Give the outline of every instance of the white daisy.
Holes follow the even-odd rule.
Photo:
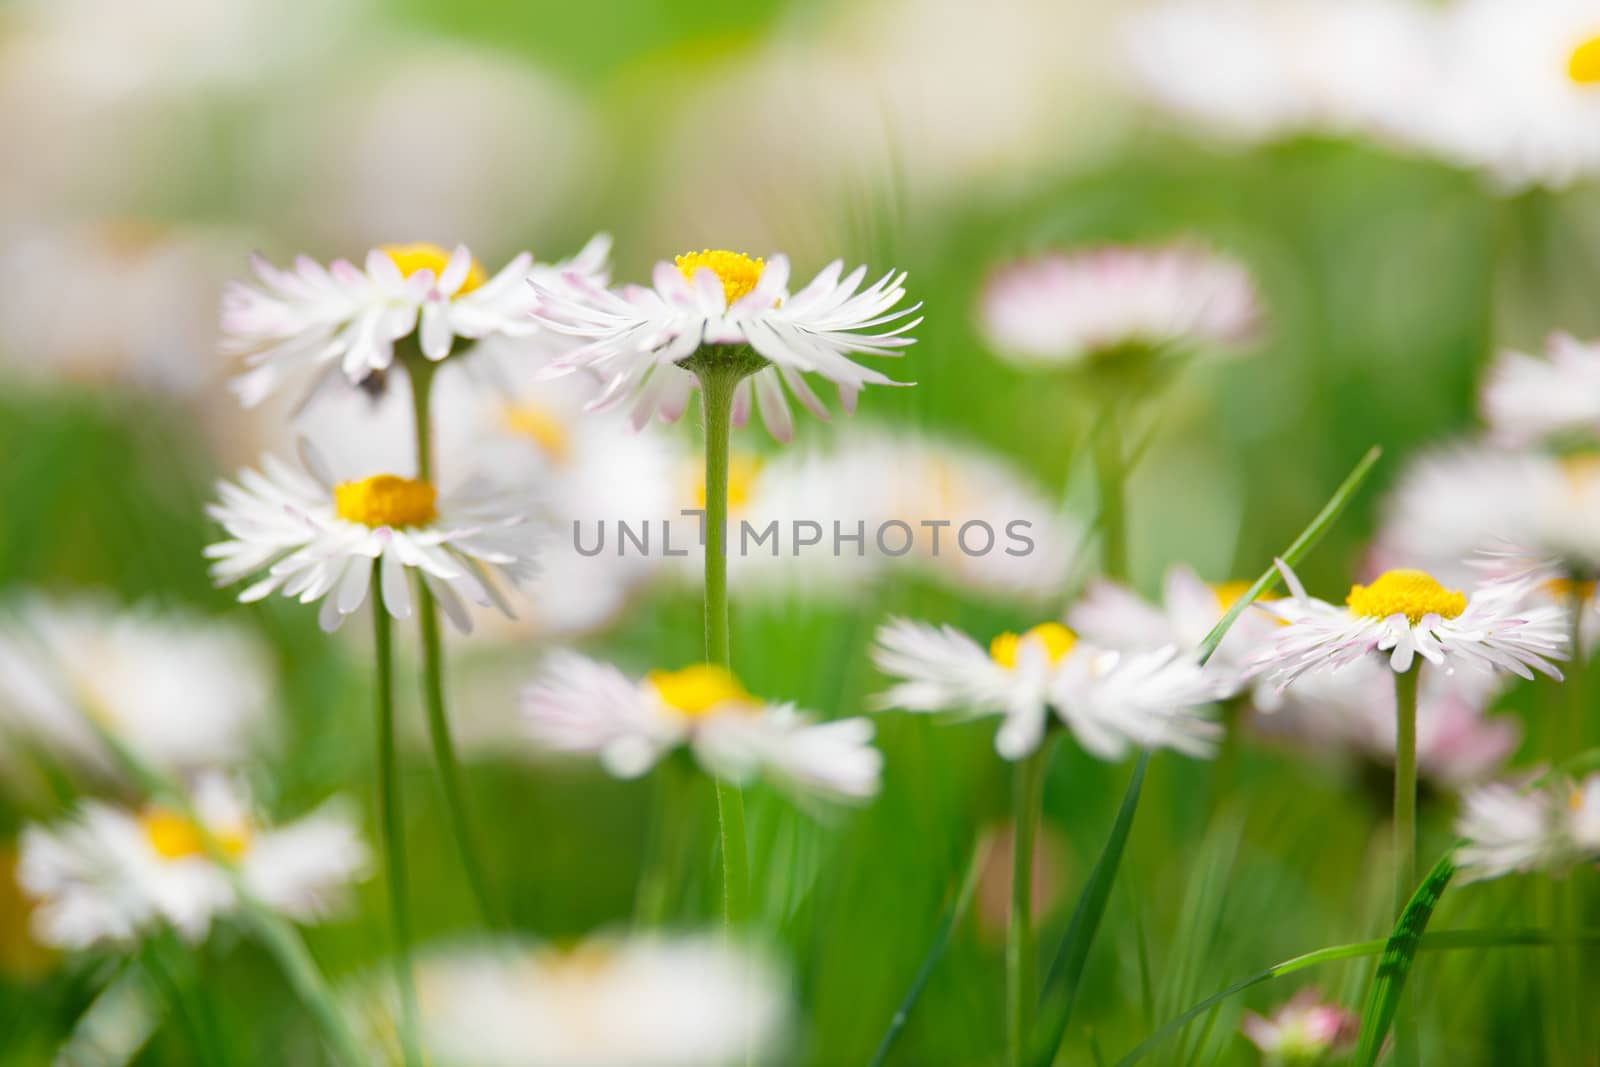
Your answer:
[[[393,618],[409,618],[412,600],[405,571],[416,570],[452,622],[464,633],[473,625],[461,598],[512,613],[492,574],[517,586],[533,576],[537,532],[521,502],[476,479],[449,494],[440,494],[430,482],[388,474],[337,483],[308,441],[301,448],[304,471],[267,455],[259,472],[246,468],[235,482],[219,482],[220,502],[207,508],[231,538],[206,548],[212,575],[220,586],[263,575],[239,594],[241,602],[253,602],[278,591],[307,603],[322,599],[319,622],[329,632],[364,605],[372,582],[377,578],[384,606]]]
[[[1389,131],[1408,143],[1462,167],[1483,171],[1503,190],[1514,191],[1536,186],[1561,188],[1600,172],[1600,11],[1591,0],[1459,0],[1442,10],[1435,45],[1412,64],[1427,71],[1416,94],[1396,102],[1389,115]]]
[[[721,938],[679,935],[591,939],[567,950],[509,942],[431,950],[418,959],[416,973],[422,1043],[431,1061],[446,1067],[706,1067],[768,1061],[786,1036],[789,1013],[787,985],[777,967],[764,955]],[[391,1044],[393,1030],[380,1024],[373,1029],[388,1032],[378,1044]]]
[[[885,624],[878,631],[872,657],[881,671],[899,681],[876,700],[880,709],[1004,716],[995,743],[1000,756],[1013,761],[1031,754],[1042,742],[1052,709],[1084,748],[1102,759],[1118,759],[1131,747],[1170,747],[1192,756],[1208,756],[1221,729],[1196,712],[1221,696],[1221,685],[1173,647],[1131,655],[1095,648],[1058,623],[1044,623],[1022,634],[1004,633],[994,638],[987,651],[961,631],[900,619]]]
[[[734,425],[745,425],[753,405],[776,440],[788,441],[794,432],[788,393],[819,418],[827,419],[827,411],[804,377],[812,372],[836,384],[843,409],[853,412],[858,394],[866,384],[901,384],[848,358],[852,353],[894,357],[915,340],[903,335],[922,321],[911,316],[921,304],[893,311],[904,296],[904,274],[888,273],[864,290],[865,266],[842,277],[843,261],[833,261],[796,294],[788,291],[790,268],[787,257],[775,254],[770,262],[725,250],[704,250],[657,263],[651,287],[628,286],[613,292],[573,274],[556,283],[535,277],[533,284],[541,299],[537,316],[547,329],[577,338],[581,345],[551,363],[550,374],[591,367],[608,380],[595,408],[628,403],[636,427],[657,414],[671,422],[685,411],[697,380],[684,363],[705,349],[711,358],[749,361],[755,372],[739,385],[734,408]]]
[[[205,938],[212,922],[237,908],[237,894],[229,873],[207,855],[199,827],[178,811],[156,805],[133,811],[90,800],[71,821],[55,828],[27,827],[22,834],[18,878],[25,892],[38,899],[34,922],[39,939],[57,947],[79,949],[103,943],[127,943],[160,922],[170,925],[189,942]],[[247,891],[269,907],[299,921],[317,920],[340,902],[347,885],[365,876],[369,856],[350,816],[334,803],[274,830],[257,821],[238,789],[222,776],[208,775],[198,781],[192,800],[197,817],[232,860]]]
[[[1531,679],[1534,669],[1559,679],[1562,675],[1551,660],[1565,658],[1568,641],[1566,622],[1559,608],[1531,600],[1536,581],[1486,583],[1469,595],[1445,588],[1425,571],[1402,569],[1387,571],[1369,585],[1354,585],[1343,607],[1310,597],[1291,569],[1280,561],[1279,568],[1292,595],[1261,607],[1284,621],[1251,663],[1250,670],[1281,690],[1306,673],[1338,669],[1375,654],[1384,656],[1393,672],[1410,671],[1418,655],[1447,671],[1467,666],[1504,669]]]
[[[728,670],[704,663],[673,671],[653,671],[637,682],[613,667],[570,653],[552,655],[541,677],[523,692],[523,719],[536,745],[553,751],[596,755],[609,773],[625,779],[640,776],[675,749],[686,745],[711,775],[741,783],[762,775],[801,793],[819,793],[838,799],[865,799],[878,791],[883,756],[872,746],[873,724],[862,717],[819,723],[789,704],[771,705],[751,696]]]
[[[1067,613],[1066,621],[1078,634],[1099,647],[1139,652],[1174,645],[1194,653],[1231,607],[1250,590],[1252,581],[1205,582],[1187,565],[1179,564],[1169,567],[1164,579],[1161,604],[1153,605],[1125,586],[1102,579],[1092,582]],[[1247,610],[1236,620],[1206,665],[1208,670],[1223,677],[1237,679],[1248,656],[1267,635],[1274,621],[1259,612]]]
[[[527,252],[519,254],[491,278],[464,245],[450,252],[431,244],[390,245],[369,251],[363,269],[341,258],[327,267],[301,255],[287,271],[274,267],[258,254],[251,262],[260,284],[232,283],[222,300],[222,355],[242,359],[251,369],[235,381],[236,393],[251,407],[291,379],[317,372],[317,382],[337,371],[355,385],[387,370],[394,360],[394,342],[414,334],[425,358],[436,362],[449,356],[457,338],[475,341],[490,336],[526,337],[541,329],[532,314],[538,302],[525,283],[531,279],[553,292],[564,287],[563,278],[580,279],[591,286],[604,284],[610,240],[604,235],[595,237],[572,261],[539,266]]]
[[[1575,865],[1600,861],[1600,775],[1592,775],[1580,784],[1563,778],[1542,788],[1523,790],[1504,784],[1491,784],[1467,793],[1455,830],[1465,841],[1455,856],[1464,881],[1481,880],[1540,870],[1561,873]]]
[[[1259,327],[1260,311],[1256,290],[1248,271],[1234,260],[1189,244],[1160,246],[1122,246],[1070,253],[1052,253],[1003,265],[990,274],[979,299],[980,324],[990,347],[1005,360],[1027,368],[1074,366],[1119,353],[1198,348],[1229,351],[1253,337]]]
[[[1577,432],[1592,438],[1600,435],[1600,342],[1582,342],[1562,332],[1550,336],[1543,358],[1512,350],[1503,351],[1489,371],[1480,394],[1481,410],[1493,438],[1509,447],[1518,447]]]
[[[0,735],[40,747],[53,758],[109,776],[119,767],[85,716],[91,716],[148,763],[171,772],[239,763],[268,732],[273,689],[268,652],[252,633],[232,624],[177,611],[121,610],[106,598],[87,594],[58,600],[30,594],[0,610]],[[0,764],[12,758],[12,745],[0,746]]]

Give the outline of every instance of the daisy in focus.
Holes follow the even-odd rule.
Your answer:
[[[979,300],[980,325],[989,347],[1006,361],[1028,369],[1081,366],[1134,354],[1155,355],[1174,350],[1231,351],[1251,339],[1258,331],[1261,314],[1256,288],[1247,270],[1235,260],[1192,245],[1122,246],[1071,253],[1052,253],[1004,265],[991,272]]]
[[[208,854],[204,835],[209,834],[235,868],[246,891],[271,909],[301,922],[320,919],[342,901],[347,886],[365,876],[369,856],[351,817],[333,802],[295,821],[273,829],[259,822],[241,792],[222,775],[200,778],[191,798],[200,826],[182,812],[155,804],[134,811],[91,800],[84,803],[75,818],[52,828],[33,826],[23,830],[17,876],[24,891],[37,900],[33,923],[40,941],[65,949],[81,949],[105,943],[126,944],[159,924],[171,925],[187,942],[203,941],[213,921],[235,910],[239,903],[233,875]]]
[[[597,286],[605,284],[610,239],[601,234],[569,261],[539,265],[524,251],[491,277],[464,245],[451,251],[426,243],[382,246],[369,251],[361,267],[341,258],[326,266],[300,255],[289,269],[277,268],[258,255],[251,260],[257,283],[235,282],[223,293],[220,354],[243,361],[249,369],[233,383],[244,405],[253,406],[289,383],[311,382],[312,391],[337,373],[356,386],[385,373],[395,360],[395,343],[414,335],[422,356],[437,363],[456,350],[456,340],[475,341],[489,337],[528,337],[541,329],[532,316],[538,302],[526,284],[531,278],[550,291],[561,289],[569,278]]]
[[[462,599],[514,614],[496,582],[520,585],[534,576],[537,533],[522,502],[477,479],[443,495],[428,481],[383,473],[351,481],[337,481],[309,442],[301,443],[302,469],[266,455],[260,471],[245,469],[235,482],[219,482],[220,502],[208,506],[208,514],[224,527],[230,539],[208,546],[212,578],[221,586],[256,577],[239,595],[240,602],[255,602],[278,591],[305,604],[320,600],[319,624],[330,633],[364,605],[375,582],[384,607],[393,618],[406,619],[413,613],[407,571],[415,571],[459,630],[470,633],[473,624]]]
[[[1054,714],[1085,750],[1104,760],[1120,759],[1130,748],[1168,747],[1197,758],[1210,755],[1221,730],[1198,711],[1223,696],[1224,686],[1173,646],[1129,655],[1093,647],[1060,623],[1046,622],[1021,634],[1001,633],[985,648],[957,629],[898,619],[879,627],[872,656],[877,667],[898,682],[876,700],[879,709],[1003,716],[994,745],[1004,759],[1018,761],[1039,749]]]
[[[1280,561],[1278,565],[1292,596],[1262,605],[1262,609],[1284,621],[1248,668],[1280,691],[1305,674],[1338,669],[1374,655],[1382,656],[1397,675],[1410,671],[1419,656],[1448,672],[1465,667],[1507,670],[1529,679],[1535,670],[1560,679],[1554,660],[1565,658],[1569,641],[1565,617],[1558,607],[1532,600],[1535,580],[1488,583],[1468,594],[1447,589],[1424,571],[1400,569],[1388,571],[1368,585],[1353,585],[1343,607],[1310,597],[1292,570]]]
[[[706,771],[717,778],[741,784],[760,776],[801,795],[816,794],[839,800],[860,800],[873,796],[879,788],[883,757],[871,744],[873,724],[862,717],[820,723],[790,704],[772,705],[750,695],[732,673],[715,665],[699,664],[672,671],[653,671],[641,680],[633,680],[614,667],[570,653],[552,655],[540,677],[522,695],[522,716],[529,735],[538,747],[552,751],[596,756],[608,773],[621,778],[640,777],[678,748],[687,748]]]
[[[573,337],[578,346],[550,363],[549,373],[558,374],[589,367],[608,382],[594,408],[627,404],[635,427],[655,416],[674,422],[687,408],[699,371],[719,365],[742,377],[733,400],[733,425],[744,426],[754,408],[775,440],[787,442],[794,433],[789,394],[820,419],[829,413],[805,377],[812,373],[836,385],[841,406],[851,412],[864,386],[902,384],[849,358],[853,354],[894,357],[915,340],[904,335],[922,321],[911,317],[921,304],[895,310],[905,295],[905,273],[890,273],[864,288],[865,266],[844,274],[842,261],[834,261],[796,293],[789,292],[790,266],[786,255],[773,255],[769,261],[725,250],[704,250],[657,263],[650,287],[629,286],[613,291],[573,273],[554,280],[532,279],[539,298],[538,320],[546,329]]]
[[[723,938],[682,935],[669,937],[594,938],[567,949],[510,943],[435,949],[419,960],[417,977],[422,1042],[431,1063],[449,1067],[707,1067],[768,1061],[786,1035],[789,1013],[787,985],[777,967],[763,955]]]
[[[1496,441],[1515,448],[1576,434],[1589,438],[1600,436],[1600,342],[1582,342],[1563,332],[1550,336],[1543,357],[1510,350],[1502,352],[1489,371],[1481,393],[1481,412]]]
[[[1498,782],[1467,793],[1455,829],[1464,842],[1457,850],[1456,861],[1465,881],[1487,880],[1514,873],[1545,871],[1561,874],[1578,865],[1600,862],[1600,775],[1591,775],[1579,784],[1563,778],[1543,787],[1523,790]]]
[[[90,717],[153,766],[178,772],[239,763],[268,735],[273,689],[267,650],[251,632],[232,624],[177,611],[119,608],[107,598],[87,595],[59,599],[30,594],[0,609],[0,733],[27,741],[68,764],[110,777],[120,766],[98,736]],[[25,757],[19,744],[0,747],[0,766]]]
[[[1324,1001],[1318,990],[1308,988],[1302,990],[1267,1018],[1247,1011],[1239,1024],[1244,1036],[1261,1051],[1264,1063],[1278,1067],[1306,1067],[1325,1062],[1353,1048],[1359,1035],[1360,1021],[1358,1016],[1335,1003]]]

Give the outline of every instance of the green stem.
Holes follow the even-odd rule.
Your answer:
[[[1420,662],[1407,671],[1395,675],[1397,720],[1394,790],[1394,912],[1398,920],[1416,888],[1416,800],[1417,792],[1416,727],[1421,666]],[[1412,1067],[1417,1061],[1417,1038],[1413,1011],[1416,1001],[1416,984],[1414,980],[1410,989],[1406,990],[1395,1017],[1395,1064],[1399,1067]]]
[[[1125,502],[1125,464],[1116,419],[1109,413],[1103,418],[1095,436],[1094,449],[1097,487],[1100,500],[1100,521],[1104,576],[1114,581],[1125,582],[1128,574]]]
[[[1025,1061],[1037,975],[1037,954],[1032,921],[1032,894],[1034,845],[1041,813],[1043,790],[1050,740],[1045,737],[1035,751],[1015,765],[1013,787],[1013,855],[1010,911],[1006,951],[1007,1061],[1009,1067],[1022,1067]]]
[[[372,594],[376,672],[376,721],[379,806],[385,870],[389,892],[395,975],[400,1001],[399,1035],[406,1067],[417,1067],[420,1063],[417,1040],[417,1008],[410,949],[410,920],[401,795],[398,786],[398,770],[393,693],[392,623],[380,595]]]
[[[1566,706],[1558,717],[1558,748],[1550,753],[1550,765],[1556,768],[1583,748],[1584,736],[1586,663],[1582,640],[1582,617],[1586,609],[1585,582],[1573,579],[1569,598],[1571,657],[1566,666],[1564,686]],[[1577,1050],[1594,1050],[1592,1014],[1586,1000],[1586,954],[1574,944],[1563,944],[1554,955],[1558,1016],[1565,1039]],[[1591,873],[1580,867],[1572,871],[1565,880],[1551,880],[1554,924],[1557,933],[1564,936],[1580,928],[1586,889]],[[1546,1051],[1555,1059],[1560,1053],[1554,1046]]]
[[[679,829],[685,821],[680,800],[683,793],[682,773],[678,759],[669,756],[656,768],[655,797],[644,866],[637,891],[635,905],[635,926],[646,929],[661,926],[670,914],[674,902],[672,890],[676,880],[678,858],[682,851]]]
[[[732,410],[736,389],[745,372],[739,363],[708,358],[697,368],[705,426],[705,638],[707,662],[731,669],[730,628],[727,589],[727,562],[725,544],[728,502],[729,458]],[[725,923],[731,928],[747,923],[750,913],[750,885],[748,847],[743,798],[739,786],[719,779],[716,790],[723,869]]]
[[[490,888],[461,779],[460,768],[445,706],[442,645],[436,599],[419,573],[416,585],[420,637],[422,645],[422,686],[431,745],[440,780],[451,831],[472,892],[482,916],[492,928],[505,925]],[[418,352],[410,352],[406,362],[412,388],[417,478],[431,481],[433,468],[432,455],[431,390],[436,366]]]

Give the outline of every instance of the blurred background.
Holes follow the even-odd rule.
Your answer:
[[[1248,264],[1261,291],[1267,329],[1249,358],[1189,367],[1139,426],[1150,442],[1130,485],[1133,583],[1152,595],[1176,560],[1214,582],[1256,575],[1307,521],[1370,445],[1386,450],[1376,476],[1301,573],[1330,599],[1362,571],[1385,492],[1417,450],[1473,432],[1480,369],[1500,345],[1538,347],[1550,329],[1599,334],[1600,195],[1576,175],[1527,180],[1293,102],[1306,28],[1227,34],[1241,4],[1185,4],[1189,27],[1136,21],[1154,9],[1108,0],[753,0],[425,3],[420,0],[10,0],[0,23],[0,596],[93,597],[179,609],[245,629],[270,663],[274,728],[248,772],[269,809],[292,813],[344,792],[373,812],[368,652],[361,634],[321,635],[312,610],[282,600],[246,607],[210,586],[200,550],[219,534],[203,513],[216,478],[294,441],[285,407],[243,412],[225,385],[236,369],[215,355],[218,293],[251,253],[357,258],[380,242],[466,243],[492,271],[520,249],[560,259],[601,229],[615,235],[614,277],[644,280],[654,261],[704,246],[788,254],[803,277],[835,258],[904,270],[928,317],[898,375],[916,388],[869,392],[854,423],[800,423],[796,454],[848,446],[851,434],[903,432],[1000,465],[974,492],[1005,479],[1080,530],[1091,516],[1083,446],[1092,413],[1067,378],[1027,374],[995,359],[980,339],[975,302],[988,270],[1023,253],[1113,242],[1194,238]],[[1062,1063],[1111,1062],[1182,1007],[1277,959],[1386,930],[1385,771],[1358,754],[1285,740],[1241,724],[1226,765],[1158,757]],[[750,796],[760,914],[791,969],[800,1024],[789,1063],[864,1064],[920,962],[974,839],[1003,824],[1010,779],[984,726],[884,716],[885,792],[861,810],[805,812],[759,787]],[[639,670],[699,658],[700,606],[693,573],[577,574],[559,562],[525,622],[453,642],[449,684],[492,871],[520,931],[559,943],[627,922],[653,805],[650,786],[527,755],[515,743],[515,692],[548,647],[571,644]],[[922,568],[863,583],[736,583],[735,660],[752,691],[839,716],[861,712],[882,683],[866,658],[871,630],[889,613],[952,621],[981,634],[1049,619],[1094,564],[1064,532],[1054,573],[993,578]],[[998,1063],[1006,859],[1001,834],[989,878],[904,1033],[893,1063]],[[1539,1063],[1535,952],[1509,950],[1428,964],[1424,1029],[1453,1063]],[[28,938],[26,902],[0,882],[0,1064],[44,1064],[101,986],[101,962],[53,955]],[[1129,773],[1064,746],[1049,777],[1041,899],[1048,947],[1103,841]],[[202,951],[237,1063],[315,1062],[314,1042],[294,998],[255,946],[223,930]],[[420,937],[446,940],[474,926],[428,763],[412,686],[401,686],[411,745],[405,778]],[[367,881],[357,909],[307,935],[336,983],[368,972],[384,946],[380,879]],[[1241,1009],[1268,1010],[1294,990],[1266,986],[1159,1050],[1155,1063],[1254,1064],[1260,1054],[1236,1030]],[[1532,921],[1527,887],[1499,883],[1446,899],[1439,928]],[[48,785],[1,761],[0,865],[23,822],[55,814]],[[702,800],[681,923],[717,914],[710,792]],[[696,440],[694,422],[650,434],[648,490],[665,491]],[[135,1062],[201,1063],[179,1030],[159,1026]],[[1442,791],[1424,799],[1424,858],[1447,842],[1454,801]],[[1351,1005],[1369,967],[1361,960],[1315,973],[1322,991]],[[1538,752],[1538,695],[1514,688],[1501,699]],[[310,412],[301,430],[338,427],[376,412]],[[1354,59],[1382,63],[1377,31],[1348,45]],[[737,444],[781,462],[754,427]]]

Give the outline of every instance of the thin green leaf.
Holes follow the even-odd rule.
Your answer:
[[[1046,1067],[1053,1059],[1065,1036],[1092,943],[1105,909],[1137,807],[1150,752],[1141,753],[1109,837],[1075,907],[1072,919],[1054,959],[1041,998],[1039,1021],[1029,1059],[1039,1067]],[[1342,513],[1380,458],[1382,450],[1376,445],[1365,454],[1319,512],[1281,555],[1288,564],[1296,564],[1307,555]],[[1264,573],[1217,624],[1199,647],[1198,659],[1204,665],[1241,614],[1262,593],[1279,579],[1274,565]]]
[[[960,925],[974,897],[981,873],[986,863],[988,850],[981,839],[974,848],[956,895],[942,919],[921,965],[890,1023],[867,1067],[881,1067],[906,1023],[912,1010],[946,949],[954,930]]]
[[[1355,1062],[1368,1067],[1375,1062],[1394,1017],[1423,935],[1440,899],[1455,873],[1453,846],[1436,864],[1409,900],[1386,944],[1375,973],[1362,1021],[1362,1028]]]
[[[1245,990],[1282,976],[1325,963],[1355,958],[1380,955],[1389,947],[1389,940],[1378,939],[1321,949],[1285,960],[1256,974],[1241,980],[1206,998],[1164,1024],[1121,1059],[1115,1067],[1130,1067],[1144,1058],[1160,1044],[1198,1017]],[[1481,931],[1480,930],[1440,932],[1421,936],[1417,947],[1421,950],[1432,951],[1484,948],[1549,946],[1569,941],[1600,942],[1600,930],[1584,931],[1568,937],[1558,937],[1542,930]]]

